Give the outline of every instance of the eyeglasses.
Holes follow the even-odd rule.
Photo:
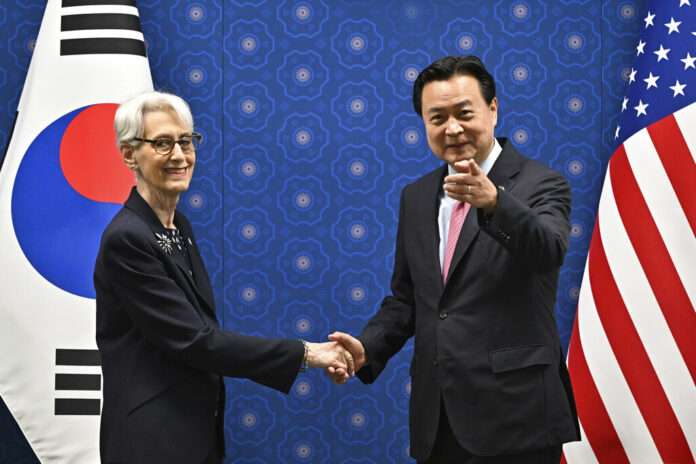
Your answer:
[[[138,141],[150,143],[158,154],[163,155],[168,155],[173,151],[175,144],[178,143],[182,152],[187,153],[193,151],[198,148],[199,145],[202,138],[201,134],[194,133],[183,137],[177,140],[167,137],[153,139],[149,139],[134,137],[133,139]]]

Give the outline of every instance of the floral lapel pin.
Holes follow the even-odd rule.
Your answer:
[[[173,253],[172,252],[172,240],[165,234],[163,234],[155,233],[156,238],[158,243],[163,250],[169,254]]]

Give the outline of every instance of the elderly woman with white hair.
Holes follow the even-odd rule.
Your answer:
[[[216,317],[213,292],[189,222],[176,208],[180,194],[188,188],[193,174],[200,135],[194,132],[192,115],[186,101],[174,95],[151,91],[136,96],[120,104],[115,117],[117,144],[126,165],[135,172],[136,184],[125,203],[104,232],[94,271],[97,312],[97,344],[101,354],[104,385],[100,438],[100,454],[103,462],[134,463],[220,463],[224,454],[223,426],[225,391],[221,376],[245,378],[286,393],[294,382],[298,372],[309,366],[337,369],[346,378],[352,374],[352,360],[338,343],[308,343],[301,340],[262,338],[221,330]]]

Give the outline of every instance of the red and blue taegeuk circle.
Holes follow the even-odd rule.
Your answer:
[[[134,182],[133,174],[125,165],[116,147],[113,120],[117,104],[95,104],[75,110],[57,119],[43,130],[32,142],[21,161],[13,187],[11,212],[14,228],[21,249],[33,267],[52,284],[70,293],[88,298],[95,298],[92,276],[102,233],[127,197]]]

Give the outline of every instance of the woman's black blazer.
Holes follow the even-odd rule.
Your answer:
[[[166,231],[153,211],[134,187],[122,210],[115,216],[104,232],[95,266],[94,281],[96,292],[96,341],[101,354],[103,377],[103,403],[100,434],[100,454],[103,462],[184,463],[201,462],[212,448],[214,439],[222,440],[221,417],[217,417],[218,405],[224,405],[224,387],[219,376],[246,378],[287,393],[296,378],[304,352],[300,340],[272,339],[244,335],[220,329],[215,312],[213,292],[188,220],[177,210],[174,222],[185,242],[191,265],[190,271],[157,238]]]

